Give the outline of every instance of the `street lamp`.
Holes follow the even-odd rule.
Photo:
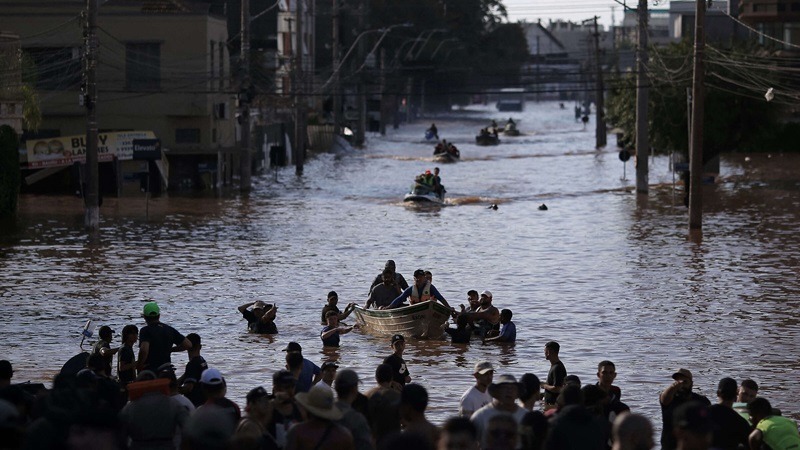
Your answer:
[[[458,41],[458,39],[456,38],[448,38],[441,41],[434,51],[431,56],[431,60],[433,60],[438,53],[442,46],[447,42],[451,42]]]
[[[428,34],[423,43],[420,47],[413,59],[417,59],[428,42],[433,35],[438,32],[447,32],[449,29],[440,28],[439,29],[425,30],[417,37],[420,38],[425,34]],[[416,46],[416,41],[409,50],[406,56],[406,59],[411,59],[414,50]]]

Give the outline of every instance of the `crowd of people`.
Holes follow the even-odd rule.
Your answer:
[[[622,400],[622,389],[615,385],[616,365],[607,359],[598,363],[596,379],[584,384],[561,362],[559,342],[545,342],[542,353],[551,366],[544,380],[529,372],[518,378],[508,373],[499,373],[491,361],[478,361],[469,375],[475,382],[452,406],[453,415],[440,426],[427,419],[428,388],[414,381],[414,369],[405,362],[406,336],[397,333],[389,338],[386,357],[375,361],[374,381],[331,360],[319,366],[304,357],[299,343],[290,341],[285,348],[285,366],[273,368],[271,389],[255,385],[242,400],[227,397],[227,378],[219,367],[209,366],[202,355],[203,343],[198,333],[184,335],[161,320],[161,308],[151,301],[143,307],[144,326],[125,325],[117,347],[111,327],[100,327],[98,339],[81,370],[62,370],[49,390],[42,385],[12,382],[13,369],[10,361],[0,361],[0,449],[342,449],[450,449],[644,450],[654,448],[653,426],[648,418],[634,412]],[[748,379],[739,383],[728,377],[719,381],[716,403],[693,391],[694,379],[690,370],[682,368],[674,372],[658,399],[662,413],[661,448],[665,450],[746,449],[797,450],[800,446],[797,423],[773,409],[768,400],[758,396],[758,383]],[[514,342],[516,335],[510,310],[493,307],[491,291],[469,291],[469,305],[451,309],[457,327],[445,329],[455,342],[467,342],[475,335],[486,341]],[[432,284],[432,274],[420,269],[414,272],[414,282],[410,287],[390,259],[371,286],[367,307],[395,308],[404,302],[438,301],[450,306]],[[337,292],[330,291],[320,318],[324,325],[319,335],[323,346],[338,346],[340,337],[358,327],[341,324],[357,306],[351,303],[340,311]],[[253,333],[276,333],[276,306],[252,301],[238,307]],[[181,375],[172,363],[171,354],[186,351],[189,359]]]

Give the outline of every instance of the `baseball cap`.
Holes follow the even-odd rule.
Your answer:
[[[337,372],[334,383],[336,387],[351,387],[357,385],[360,381],[359,377],[355,371],[351,369],[344,369]]]
[[[416,277],[420,277],[425,275],[425,274],[424,270],[420,269],[418,269],[414,271],[413,276]]]
[[[475,364],[473,373],[476,374],[484,374],[490,371],[494,371],[493,365],[490,362],[486,361],[482,361]]]
[[[480,293],[481,297],[482,296],[484,295],[490,298],[492,298],[492,294],[489,290],[485,290]]]
[[[246,400],[248,404],[254,402],[263,398],[268,397],[268,394],[265,388],[259,386],[249,391],[246,396]]]
[[[107,334],[113,335],[115,332],[111,327],[107,326],[103,325],[105,326],[101,326],[98,333],[101,336],[103,336]]]
[[[208,385],[218,385],[224,383],[224,378],[218,370],[214,368],[208,368],[202,372],[200,383]]]
[[[708,408],[701,403],[695,401],[691,401],[681,405],[675,410],[673,418],[674,427],[684,429],[696,433],[710,433],[712,429],[710,415]]]
[[[400,334],[394,334],[391,339],[391,343],[392,345],[399,341],[405,341],[404,336]]]
[[[673,372],[672,378],[677,380],[679,376],[680,377],[684,377],[690,380],[692,380],[692,373],[687,369],[682,368],[678,369],[674,374]]]
[[[340,367],[334,362],[328,361],[329,362],[324,362],[321,367],[322,370],[326,370],[324,369],[331,367],[336,368]]]
[[[149,302],[144,305],[143,312],[143,317],[154,317],[160,315],[160,309],[156,302]]]
[[[283,351],[290,352],[301,352],[302,348],[299,343],[295,342],[289,342],[286,347]]]
[[[276,386],[294,385],[296,382],[296,380],[292,374],[292,373],[287,370],[281,370],[274,372],[272,377],[273,381],[273,388]]]

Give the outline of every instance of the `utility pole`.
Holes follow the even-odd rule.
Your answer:
[[[604,115],[604,93],[602,69],[600,56],[598,22],[599,17],[595,15],[594,21],[595,58],[596,60],[596,146],[598,149],[606,146],[607,140],[607,133]]]
[[[250,53],[250,0],[241,0],[241,32],[240,63],[239,72],[240,76],[239,105],[241,137],[240,162],[240,191],[245,192],[249,192],[251,188],[251,142],[250,119],[250,102],[251,88],[249,55]]]
[[[636,187],[638,194],[647,194],[649,190],[649,170],[648,166],[649,146],[648,107],[649,97],[649,78],[647,72],[647,66],[649,57],[648,50],[648,9],[647,0],[639,0],[637,10],[638,18],[637,72],[636,81],[637,86],[636,109]]]
[[[385,55],[385,49],[381,47],[380,52],[380,132],[381,136],[386,136],[386,125],[387,113],[385,104],[386,94],[386,78]]]
[[[704,48],[705,40],[704,29],[706,0],[696,0],[695,46],[694,53],[693,85],[692,100],[692,116],[690,160],[689,211],[689,228],[690,234],[702,231],[702,195],[703,147],[704,101]]]
[[[99,179],[98,156],[98,129],[96,109],[96,77],[98,44],[96,31],[97,27],[98,0],[87,0],[87,25],[85,57],[86,87],[86,95],[84,100],[87,112],[86,155],[85,187],[83,192],[85,205],[85,226],[88,230],[97,231],[99,227]]]
[[[541,86],[540,83],[540,66],[541,62],[540,57],[540,37],[537,33],[536,40],[536,103],[539,103],[540,99]],[[539,29],[537,32],[542,30],[541,21],[539,21]]]
[[[356,130],[355,142],[356,146],[363,146],[365,141],[366,115],[366,87],[361,74],[358,74],[357,87],[357,101],[358,123]],[[365,22],[367,11],[367,0],[361,0],[359,6],[359,12],[358,25],[361,32],[365,31]],[[364,41],[359,39],[357,52],[358,56],[356,62],[364,61]],[[359,67],[357,62],[356,67]]]
[[[303,104],[304,100],[301,90],[301,85],[303,66],[303,31],[302,12],[304,0],[298,0],[296,6],[295,64],[293,86],[294,90],[295,112],[295,148],[294,148],[296,172],[297,175],[302,175],[303,171],[305,152],[305,109]]]
[[[334,136],[341,136],[342,110],[342,104],[340,78],[339,74],[340,54],[340,21],[339,4],[341,0],[333,0],[332,11],[332,17],[333,21],[332,26],[332,59],[334,72],[333,91],[333,108]]]

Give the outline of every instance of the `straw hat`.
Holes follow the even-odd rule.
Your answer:
[[[295,395],[295,400],[311,414],[323,419],[334,420],[338,420],[343,417],[343,413],[334,403],[334,399],[333,392],[327,384],[323,383],[318,383],[311,388],[307,393],[300,393]]]

